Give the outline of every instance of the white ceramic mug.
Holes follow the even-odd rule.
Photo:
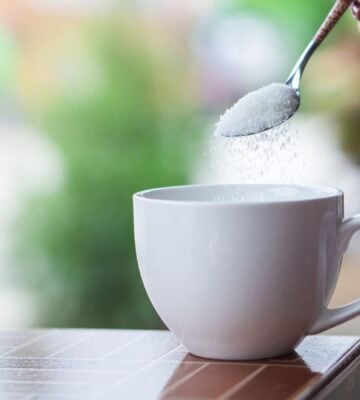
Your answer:
[[[193,354],[214,359],[254,359],[278,356],[291,352],[307,334],[318,333],[352,318],[360,314],[360,301],[335,309],[326,308],[336,285],[343,254],[353,233],[360,229],[360,215],[343,221],[343,193],[336,189],[324,187],[273,185],[215,185],[211,186],[186,186],[149,190],[134,195],[135,239],[139,267],[146,290],[156,310],[166,325]]]

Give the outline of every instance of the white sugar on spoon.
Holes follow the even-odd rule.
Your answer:
[[[242,98],[220,118],[216,128],[215,135],[224,136],[244,136],[258,133],[272,128],[284,122],[293,116],[300,106],[300,82],[304,69],[312,55],[354,0],[337,0],[331,11],[310,43],[296,64],[285,84],[274,83],[250,93]]]
[[[296,91],[288,85],[279,83],[273,83],[256,91],[251,92],[242,98],[221,117],[215,132],[215,136],[242,136],[260,132],[278,125],[289,119],[296,111],[300,104],[300,98]]]

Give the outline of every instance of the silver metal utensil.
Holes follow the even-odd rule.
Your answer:
[[[353,0],[337,0],[335,4],[323,23],[297,62],[295,66],[287,79],[286,84],[290,86],[300,95],[300,83],[302,75],[307,64],[312,55],[324,40],[336,24],[353,2]]]

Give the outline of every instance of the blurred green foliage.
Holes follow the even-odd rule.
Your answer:
[[[89,54],[96,65],[100,78],[88,95],[70,93],[58,98],[40,114],[43,126],[61,151],[65,166],[65,180],[62,188],[51,196],[33,199],[19,222],[18,252],[22,257],[19,274],[26,285],[32,284],[37,296],[39,316],[37,323],[48,326],[153,328],[161,325],[147,298],[138,273],[133,240],[132,193],[146,188],[187,183],[189,158],[195,149],[197,128],[194,103],[178,95],[176,70],[169,68],[160,53],[153,54],[127,31],[107,24],[89,35]]]
[[[360,140],[359,136],[360,118],[360,104],[354,104],[354,107],[341,115],[340,119],[341,135],[341,143],[343,148],[346,152],[352,159],[356,163],[360,166]]]

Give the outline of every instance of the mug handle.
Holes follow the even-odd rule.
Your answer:
[[[325,309],[315,322],[307,334],[316,334],[331,328],[347,321],[359,315],[360,315],[360,299],[344,306],[332,309]],[[347,250],[350,240],[355,233],[360,230],[360,214],[357,215],[342,222],[339,229],[339,250],[342,254]]]

